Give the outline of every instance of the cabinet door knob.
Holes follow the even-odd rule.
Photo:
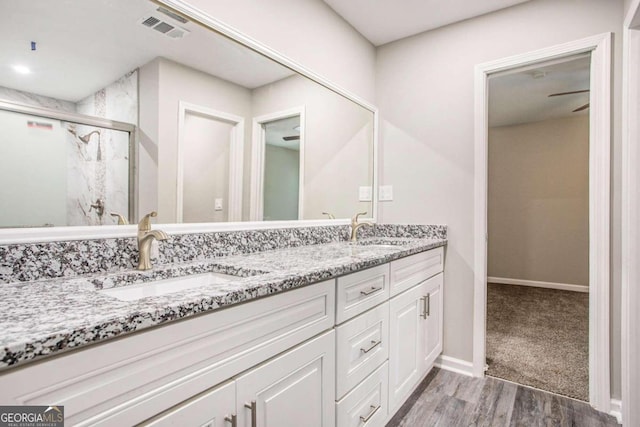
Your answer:
[[[253,400],[249,403],[244,404],[245,408],[250,409],[251,413],[251,427],[257,427],[257,404],[255,400]]]
[[[360,416],[360,420],[364,423],[367,423],[373,416],[381,407],[381,405],[376,406],[372,405],[370,405],[370,407],[371,411],[367,415],[363,416]]]
[[[382,341],[376,341],[372,340],[371,342],[371,346],[365,349],[366,348],[361,348],[360,351],[365,354],[369,352],[382,343],[380,342]]]
[[[225,416],[224,420],[230,423],[231,425],[231,427],[237,427],[237,415],[234,414],[229,416],[230,415]]]

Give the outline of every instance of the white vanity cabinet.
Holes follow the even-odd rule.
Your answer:
[[[336,341],[336,427],[383,427],[429,371],[442,350],[442,300],[444,251],[441,247],[396,260],[386,264],[339,278],[337,282]]]
[[[391,412],[397,410],[432,366],[442,349],[442,296],[443,274],[441,273],[431,278],[426,280],[391,299],[390,304],[389,404]]]
[[[424,377],[442,350],[443,270],[443,249],[439,248],[406,257],[378,266],[307,286],[98,344],[0,374],[0,403],[6,405],[65,405],[65,423],[70,426],[117,426],[272,427],[383,427]]]
[[[335,321],[335,279],[322,282],[213,312],[102,343],[4,373],[0,375],[0,403],[7,405],[45,405],[56,404],[65,406],[65,424],[83,426],[127,426],[145,421],[220,384],[333,328]],[[333,393],[335,389],[333,380],[325,386]],[[192,413],[191,408],[181,414]],[[215,416],[227,415],[226,411]]]

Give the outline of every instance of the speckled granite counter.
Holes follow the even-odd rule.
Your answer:
[[[354,246],[346,241],[288,248],[159,266],[147,272],[124,270],[109,274],[96,274],[77,277],[4,284],[0,285],[0,370],[63,351],[76,348],[131,332],[283,291],[303,286],[391,261],[409,255],[445,245],[446,237],[425,238],[393,237],[371,237]],[[101,293],[100,289],[134,284],[205,272],[220,272],[243,277],[225,285],[203,286],[159,296],[149,297],[131,301],[123,301]]]

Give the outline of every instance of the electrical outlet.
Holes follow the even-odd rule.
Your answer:
[[[372,199],[372,187],[370,186],[360,186],[359,189],[359,201],[364,202],[371,201]]]
[[[221,198],[216,198],[214,202],[214,210],[217,211],[222,211],[223,209],[223,199]]]
[[[392,185],[387,185],[383,186],[379,186],[379,201],[392,201],[393,199],[393,189]]]

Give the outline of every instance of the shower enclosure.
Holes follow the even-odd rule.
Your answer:
[[[110,225],[118,223],[119,217],[134,220],[134,204],[135,126],[131,124],[51,109],[0,101],[0,228],[60,226]]]

